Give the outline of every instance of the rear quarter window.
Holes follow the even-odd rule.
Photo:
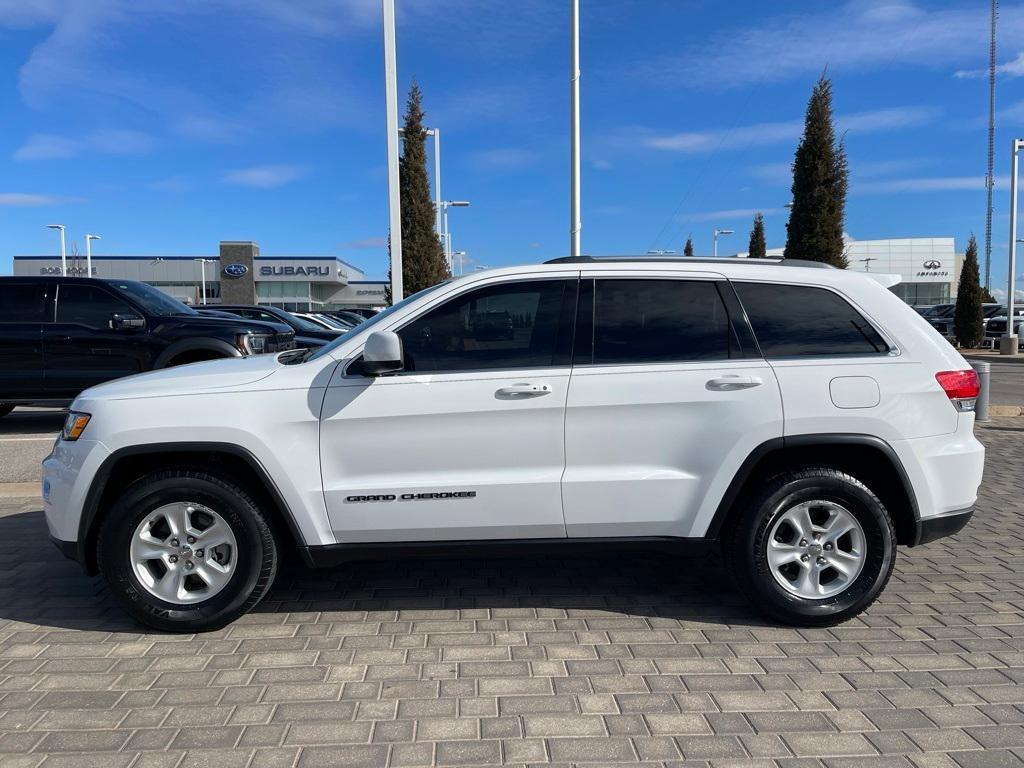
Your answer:
[[[874,327],[843,297],[826,288],[779,284],[735,282],[735,288],[749,318],[763,355],[768,358],[874,355],[888,353],[889,347]]]

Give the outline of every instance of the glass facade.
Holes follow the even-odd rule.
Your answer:
[[[905,302],[913,306],[925,306],[950,302],[950,284],[933,282],[925,283],[917,283],[910,282],[898,284],[889,289]]]

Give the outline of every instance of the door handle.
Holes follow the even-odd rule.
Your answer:
[[[725,375],[711,379],[706,384],[706,388],[710,390],[725,391],[753,388],[763,384],[762,378],[754,376]]]
[[[496,396],[508,398],[520,398],[541,396],[551,393],[551,386],[547,384],[542,384],[520,383],[499,388],[496,392]]]

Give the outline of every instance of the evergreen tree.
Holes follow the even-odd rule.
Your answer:
[[[842,141],[837,141],[833,123],[832,82],[823,74],[815,86],[807,108],[804,132],[796,151],[793,166],[792,200],[784,257],[788,259],[803,259],[823,262],[845,269],[849,264],[844,254],[843,232],[845,203],[848,186],[848,165]]]
[[[683,255],[686,257],[694,257],[694,250],[692,242],[692,237],[688,237],[684,247]]]
[[[981,289],[981,294],[983,303],[997,303],[997,299],[993,296],[989,289],[982,286]]]
[[[954,328],[956,339],[962,347],[976,347],[983,337],[982,290],[980,283],[977,244],[973,234],[968,243],[960,276],[954,319]]]
[[[764,227],[764,218],[762,212],[757,212],[754,218],[752,231],[751,231],[748,249],[748,256],[751,258],[766,258],[766,243]]]
[[[431,197],[427,170],[426,135],[423,123],[422,94],[415,80],[410,90],[405,113],[403,150],[399,161],[403,268],[403,285],[405,297],[443,281],[451,276],[441,243],[435,230],[435,208]]]

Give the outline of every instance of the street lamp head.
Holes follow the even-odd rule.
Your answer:
[[[729,235],[734,233],[734,230],[728,229],[716,229],[715,232],[720,235]]]
[[[65,229],[65,225],[59,224],[50,224],[46,226],[48,227],[47,228],[58,230],[63,230]]]
[[[101,236],[93,234],[86,234],[86,239],[87,241],[92,240],[100,240]]]
[[[471,202],[467,201],[446,201],[446,204],[451,207],[469,207]]]

